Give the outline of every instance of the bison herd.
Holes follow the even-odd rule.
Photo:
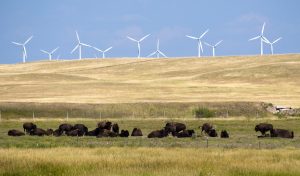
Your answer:
[[[143,136],[142,130],[139,128],[134,128],[130,134],[128,130],[124,129],[120,130],[118,123],[113,123],[109,121],[103,121],[98,123],[96,128],[90,131],[88,129],[84,124],[77,124],[73,125],[65,123],[59,125],[57,129],[49,129],[45,130],[41,128],[38,128],[36,124],[29,122],[23,124],[23,128],[24,132],[17,130],[13,129],[8,131],[8,136],[22,136],[26,134],[24,133],[34,136],[48,136],[52,135],[57,137],[65,135],[66,136],[95,136],[99,138],[104,137],[129,137],[129,135],[134,136]],[[180,138],[184,138],[191,137],[195,135],[195,131],[192,129],[187,129],[186,125],[182,123],[174,122],[170,122],[165,124],[163,128],[159,130],[155,130],[151,132],[146,136],[149,138],[161,138],[166,137],[170,135],[174,137]],[[262,135],[257,137],[272,137],[293,138],[294,136],[293,131],[286,130],[282,129],[274,129],[272,124],[262,123],[255,126],[255,132],[261,131]],[[218,133],[211,123],[204,123],[203,125],[198,127],[201,129],[201,135],[203,132],[210,137],[218,137]],[[222,130],[220,134],[220,138],[229,138],[229,134],[226,130]],[[270,132],[270,134],[266,134],[266,132]]]

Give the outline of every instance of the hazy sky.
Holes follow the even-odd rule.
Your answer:
[[[271,40],[275,40],[278,36],[284,39],[274,46],[275,53],[300,53],[300,15],[299,10],[300,0],[204,0],[189,0],[185,1],[173,0],[21,0],[0,0],[0,64],[22,62],[22,48],[14,45],[10,41],[23,42],[30,36],[34,35],[32,41],[27,45],[28,61],[32,61],[45,59],[49,56],[42,53],[39,49],[51,50],[58,46],[60,47],[54,57],[58,55],[64,59],[78,59],[78,52],[70,53],[76,44],[75,30],[78,30],[82,42],[104,49],[113,46],[107,57],[137,57],[137,48],[136,44],[127,39],[127,35],[138,39],[151,32],[151,36],[142,43],[141,55],[146,56],[155,50],[157,37],[161,42],[161,50],[169,57],[192,56],[197,56],[197,45],[196,41],[186,38],[185,35],[198,36],[207,29],[211,29],[203,39],[209,43],[215,43],[221,40],[225,40],[216,51],[216,55],[250,55],[259,54],[260,45],[258,41],[247,42],[249,38],[259,35],[263,22],[266,22],[265,36]],[[92,48],[83,48],[83,57],[94,57],[96,53]],[[204,46],[204,55],[208,56],[212,54],[212,49]],[[271,49],[267,46],[265,51],[269,53]]]

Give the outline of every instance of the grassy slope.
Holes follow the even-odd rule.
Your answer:
[[[36,102],[109,103],[164,102],[213,102],[236,101],[262,101],[293,106],[300,107],[300,55],[279,55],[278,56],[248,57],[195,58],[177,59],[143,59],[139,60],[127,59],[112,59],[96,60],[39,62],[23,64],[9,65],[0,65],[0,102]]]

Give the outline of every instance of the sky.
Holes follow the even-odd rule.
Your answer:
[[[156,49],[156,41],[160,38],[160,50],[169,57],[180,57],[197,56],[197,42],[186,37],[186,35],[199,36],[206,30],[210,31],[203,37],[203,41],[213,44],[220,40],[224,40],[216,50],[216,55],[220,56],[237,55],[256,55],[260,53],[260,44],[259,40],[248,42],[249,39],[258,35],[264,22],[266,22],[265,35],[271,41],[283,36],[281,41],[274,45],[274,53],[300,53],[300,15],[299,10],[300,0],[227,0],[189,0],[185,1],[175,0],[42,0],[0,0],[0,64],[22,63],[22,48],[11,43],[13,41],[23,43],[33,34],[33,39],[26,45],[28,56],[27,62],[47,59],[49,57],[39,50],[50,51],[58,46],[59,48],[52,58],[68,59],[78,59],[78,51],[71,54],[71,50],[77,45],[75,31],[78,31],[81,42],[103,49],[114,47],[105,55],[110,58],[137,57],[137,44],[127,39],[126,36],[138,39],[145,35],[152,34],[141,43],[141,56],[146,57]],[[92,58],[102,55],[91,48],[82,48],[82,58]],[[212,56],[211,48],[204,46],[204,56]],[[270,47],[265,44],[265,52],[270,54]]]

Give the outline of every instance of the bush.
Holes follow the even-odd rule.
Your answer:
[[[194,112],[196,118],[210,118],[215,116],[215,112],[211,110],[207,109],[209,108],[200,107],[202,108],[198,107],[200,108],[195,109]]]

